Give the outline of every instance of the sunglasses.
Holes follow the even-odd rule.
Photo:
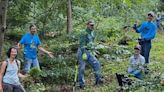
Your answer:
[[[141,50],[138,48],[133,48],[136,50]]]
[[[91,25],[89,26],[93,26],[95,25]]]
[[[151,14],[148,14],[148,16],[153,17]]]

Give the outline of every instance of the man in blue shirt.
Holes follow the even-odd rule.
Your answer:
[[[30,32],[25,34],[21,39],[18,44],[18,48],[19,48],[23,47],[21,46],[24,45],[24,51],[25,65],[24,69],[26,73],[28,73],[32,64],[33,67],[38,67],[36,68],[40,69],[39,64],[37,57],[37,51],[38,49],[45,53],[47,53],[52,59],[53,57],[52,53],[46,50],[42,47],[41,46],[41,42],[36,32],[37,32],[37,29],[36,24],[35,26],[34,24],[29,27],[30,28]]]
[[[82,88],[83,90],[85,80],[84,79],[84,73],[86,62],[88,62],[92,67],[93,68],[96,80],[96,84],[103,83],[103,81],[101,77],[100,69],[101,67],[99,62],[93,54],[91,50],[95,47],[94,42],[95,37],[94,28],[94,20],[89,20],[87,23],[87,27],[86,29],[81,31],[80,37],[79,41],[80,39],[80,46],[77,53],[78,55],[77,54],[79,65],[79,80],[80,88]]]
[[[151,40],[155,38],[153,37],[155,37],[157,28],[155,23],[153,23],[153,20],[155,16],[154,12],[149,12],[147,15],[147,21],[143,22],[140,27],[137,27],[137,23],[136,25],[135,23],[133,27],[134,29],[137,33],[140,33],[141,37],[140,41],[139,42],[140,46],[141,44],[141,55],[145,57],[145,61],[147,62],[144,62],[148,64],[149,62],[149,55],[151,47]]]

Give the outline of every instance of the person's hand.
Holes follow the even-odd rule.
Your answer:
[[[25,75],[21,73],[19,73],[18,76],[19,76],[21,80],[23,80],[29,76],[26,74]]]
[[[48,57],[54,58],[53,53],[51,52],[46,53],[50,56]]]
[[[134,28],[136,31],[138,24],[138,20],[136,20],[133,26],[133,30]]]
[[[136,31],[137,27],[137,25],[136,22],[133,26],[133,30],[134,28]]]

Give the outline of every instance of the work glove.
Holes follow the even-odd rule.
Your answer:
[[[137,25],[136,22],[133,26],[133,29],[137,30]]]

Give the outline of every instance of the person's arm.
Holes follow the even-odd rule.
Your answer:
[[[18,50],[22,48],[22,44],[26,44],[25,43],[26,34],[25,34],[18,43],[17,46]]]
[[[23,80],[28,76],[24,75],[23,74],[19,72],[18,74],[19,75],[17,76]]]
[[[20,68],[21,70],[20,66],[21,68],[21,63],[18,59],[17,61],[18,65],[18,77],[22,79],[24,79],[26,76],[20,73]]]
[[[48,51],[42,47],[40,46],[38,46],[38,49],[45,53],[49,55],[49,57],[54,58],[53,53]]]
[[[129,60],[128,73],[130,73],[133,69],[133,65],[132,64],[133,60],[133,56],[132,55],[129,59]]]
[[[2,82],[4,74],[6,67],[7,64],[6,61],[3,61],[1,66],[0,75],[0,92],[4,91],[3,90],[2,86]]]
[[[139,69],[141,69],[141,71],[144,71],[145,62],[145,58],[143,56],[140,61],[141,65],[140,63]]]
[[[139,28],[137,24],[134,24],[133,29],[138,33],[142,32],[142,31],[145,27],[145,23],[142,23]]]
[[[53,53],[48,51],[41,46],[41,41],[38,35],[36,33],[35,37],[37,38],[34,40],[38,41],[36,43],[37,48],[43,52],[49,55],[49,57],[54,58]]]
[[[18,50],[19,49],[23,48],[22,47],[22,46],[19,42],[17,45]]]

